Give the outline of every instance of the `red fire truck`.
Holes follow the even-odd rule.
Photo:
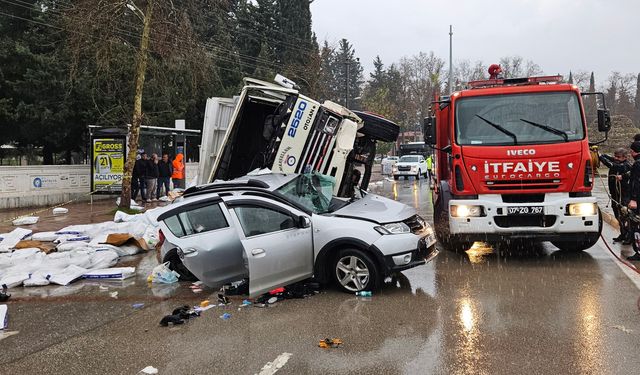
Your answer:
[[[432,105],[432,110],[424,125],[425,142],[434,148],[435,160],[435,186],[433,190],[434,222],[439,239],[446,248],[453,250],[467,250],[475,240],[495,243],[508,242],[513,240],[550,241],[562,251],[579,251],[587,249],[596,244],[602,228],[602,220],[595,198],[591,193],[594,177],[588,135],[582,96],[597,95],[603,108],[597,110],[598,130],[606,135],[612,123],[602,93],[581,93],[576,86],[562,82],[562,76],[547,76],[510,79],[495,78],[468,83],[469,88],[436,99]]]

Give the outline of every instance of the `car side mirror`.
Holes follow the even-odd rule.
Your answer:
[[[609,110],[605,109],[599,109],[597,110],[597,114],[598,130],[601,132],[608,132],[611,128],[611,120]]]
[[[423,129],[423,135],[425,144],[432,145],[436,144],[435,140],[436,136],[435,131],[436,133],[436,121],[434,116],[424,118]]]
[[[310,218],[306,216],[300,215],[298,218],[298,227],[301,228],[308,228],[311,226],[311,222]]]

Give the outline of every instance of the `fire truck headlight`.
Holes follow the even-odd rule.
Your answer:
[[[463,218],[468,217],[478,217],[483,216],[483,206],[463,205],[450,205],[450,212],[452,217],[459,217]]]
[[[570,216],[591,216],[596,215],[597,211],[597,207],[595,203],[576,203],[568,205],[567,210]]]

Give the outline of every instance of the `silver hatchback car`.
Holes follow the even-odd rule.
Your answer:
[[[276,288],[312,277],[323,283],[332,281],[345,292],[373,290],[381,286],[385,277],[393,273],[426,263],[437,255],[434,231],[410,206],[374,194],[358,191],[356,197],[348,200],[332,196],[333,186],[325,175],[299,175],[267,174],[208,184],[189,189],[181,200],[172,204],[158,217],[162,234],[166,242],[163,248],[174,247],[185,267],[209,287],[217,288],[227,283],[245,279],[249,279],[249,295],[255,296]]]

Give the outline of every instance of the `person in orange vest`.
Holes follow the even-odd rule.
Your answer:
[[[172,162],[173,170],[171,177],[173,184],[173,188],[180,188],[185,189],[185,172],[184,157],[182,153],[178,153]]]

